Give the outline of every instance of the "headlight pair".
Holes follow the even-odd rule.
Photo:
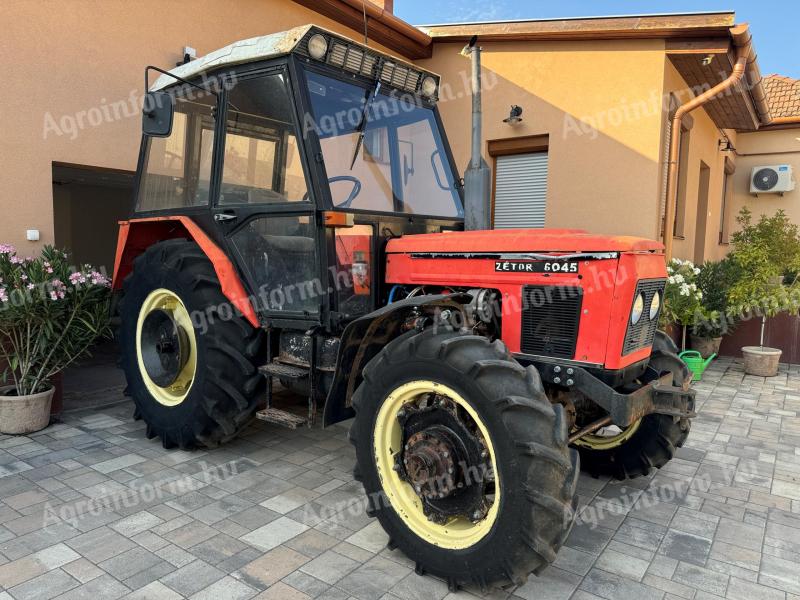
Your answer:
[[[645,309],[645,299],[644,294],[640,292],[635,298],[631,314],[631,322],[634,326],[640,321]],[[652,321],[657,317],[660,309],[661,301],[661,292],[656,291],[651,300],[649,308],[649,319]]]

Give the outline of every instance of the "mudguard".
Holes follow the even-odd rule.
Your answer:
[[[225,253],[191,218],[184,216],[170,216],[135,219],[120,222],[113,278],[113,290],[121,289],[124,278],[131,272],[135,258],[153,244],[167,239],[184,238],[194,240],[210,260],[220,282],[222,293],[231,303],[250,323],[254,327],[260,327],[257,315],[252,302],[233,264]]]
[[[357,319],[348,324],[342,335],[337,360],[334,380],[329,390],[323,410],[323,425],[328,426],[352,417],[354,413],[352,406],[352,395],[362,380],[362,369],[384,346],[403,333],[402,328],[415,312],[431,314],[438,310],[454,310],[463,314],[465,305],[471,301],[470,294],[448,294],[444,295],[425,295],[417,296],[392,303]]]

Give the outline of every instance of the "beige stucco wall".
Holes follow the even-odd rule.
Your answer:
[[[700,177],[701,162],[708,166],[710,171],[704,249],[702,253],[705,260],[715,260],[722,257],[727,251],[727,246],[719,244],[719,228],[725,165],[725,157],[733,158],[730,153],[720,152],[719,141],[723,136],[720,130],[703,109],[699,108],[689,114],[693,123],[690,133],[688,168],[685,174],[686,182],[685,193],[683,237],[674,239],[674,257],[692,260],[696,259],[695,246]],[[687,91],[688,87],[671,62],[665,61],[665,94],[674,93],[679,102],[684,103],[691,97]],[[726,133],[735,144],[737,137],[735,132],[726,130]]]
[[[140,139],[140,116],[137,110],[110,109],[113,103],[140,101],[142,95],[144,66],[151,64],[169,68],[182,58],[182,47],[189,45],[201,55],[237,40],[278,31],[311,22],[359,39],[361,35],[288,0],[238,0],[229,3],[216,0],[135,0],[71,0],[67,3],[55,0],[7,0],[3,4],[3,32],[0,38],[4,85],[0,108],[3,132],[0,136],[0,208],[0,242],[14,243],[26,254],[53,240],[52,161],[134,170]],[[25,229],[39,229],[42,235],[40,244],[25,241]],[[103,116],[97,125],[97,107],[112,116]],[[94,124],[86,117],[93,108]]]
[[[743,133],[738,136],[736,146],[738,154],[736,161],[736,170],[733,176],[733,201],[727,214],[732,232],[736,229],[735,218],[741,208],[746,205],[757,218],[760,214],[772,215],[779,209],[783,209],[794,223],[800,224],[800,127],[796,128],[764,131],[752,133]],[[750,178],[753,167],[777,164],[788,164],[792,165],[797,186],[792,192],[786,192],[783,196],[776,194],[761,194],[757,197],[750,194]]]
[[[660,168],[661,97],[664,74],[664,43],[659,40],[624,41],[487,43],[483,45],[484,113],[484,140],[549,134],[549,172],[546,227],[577,227],[605,233],[656,237]],[[454,90],[446,90],[440,107],[459,168],[465,168],[469,157],[471,99],[465,84],[470,60],[459,55],[462,44],[437,44],[432,58],[421,63],[442,75]],[[512,103],[524,107],[523,122],[513,127],[503,122]]]

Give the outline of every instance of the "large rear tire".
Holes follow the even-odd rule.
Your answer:
[[[616,435],[588,435],[574,443],[580,452],[582,469],[593,476],[607,475],[620,480],[648,475],[653,468],[661,468],[672,459],[677,449],[682,447],[690,432],[691,420],[687,418],[677,418],[667,415],[649,414]],[[660,330],[656,336],[646,375],[642,379],[642,383],[647,383],[654,377],[669,372],[673,373],[673,385],[681,387],[691,379],[691,373],[678,356],[676,345]]]
[[[523,368],[510,355],[501,341],[491,343],[483,337],[452,332],[438,333],[431,331],[406,333],[386,346],[364,369],[364,380],[354,395],[355,420],[350,434],[357,453],[356,479],[362,481],[373,513],[390,537],[390,547],[397,547],[416,563],[417,571],[445,578],[452,589],[467,583],[482,587],[523,583],[531,572],[538,573],[552,562],[572,527],[576,506],[575,492],[579,471],[578,454],[567,447],[567,426],[563,407],[548,402],[537,371],[533,367]],[[434,480],[434,474],[445,481],[437,496],[426,483]],[[479,464],[470,460],[469,446],[477,440]],[[414,479],[422,464],[428,479]],[[485,478],[465,476],[469,473],[483,473]],[[480,497],[479,510],[471,502]],[[464,459],[459,448],[467,448]],[[450,445],[455,436],[461,442]]]
[[[135,259],[132,273],[124,280],[124,294],[120,305],[121,325],[120,331],[121,365],[126,375],[129,393],[135,402],[135,416],[145,420],[148,438],[160,438],[165,448],[179,447],[187,450],[200,446],[213,447],[234,437],[253,417],[264,384],[257,368],[264,358],[265,345],[262,331],[255,328],[232,308],[224,295],[212,263],[195,243],[180,238],[154,244]]]

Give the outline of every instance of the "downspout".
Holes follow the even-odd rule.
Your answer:
[[[663,239],[665,248],[665,257],[668,262],[672,258],[673,244],[673,228],[677,199],[678,166],[682,119],[685,115],[702,106],[733,86],[741,80],[750,61],[755,61],[752,51],[751,34],[746,26],[731,29],[731,34],[737,47],[736,52],[736,60],[731,74],[724,80],[715,86],[678,107],[672,120],[671,135],[669,152],[666,207]]]

